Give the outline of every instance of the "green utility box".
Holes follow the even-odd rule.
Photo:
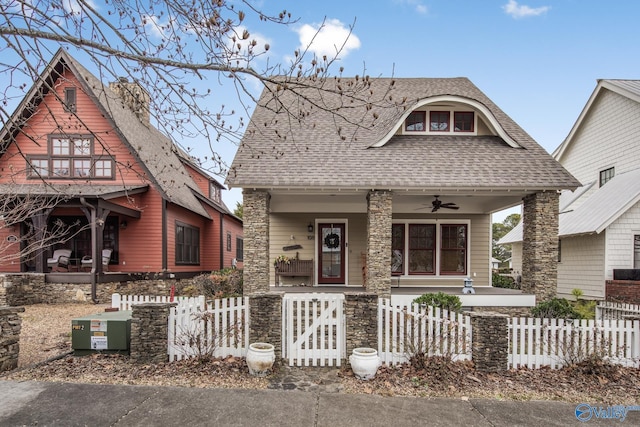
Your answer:
[[[132,311],[114,311],[94,314],[88,316],[72,319],[72,347],[74,351],[74,355],[85,355],[97,352],[106,353],[129,353],[130,345]]]

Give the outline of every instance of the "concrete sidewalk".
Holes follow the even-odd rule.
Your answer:
[[[429,399],[402,397],[387,397],[334,393],[264,390],[208,389],[84,384],[0,381],[0,426],[234,426],[394,426],[505,426],[640,425],[640,411],[629,411],[624,422],[613,419],[598,419],[594,416],[587,423],[576,419],[576,404],[538,401],[522,402],[475,399]]]

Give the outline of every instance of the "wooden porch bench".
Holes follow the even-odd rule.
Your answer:
[[[275,274],[276,286],[280,286],[280,277],[308,277],[311,279],[313,276],[313,259],[306,260],[300,259],[293,259],[288,262],[282,261],[277,262],[275,266]]]

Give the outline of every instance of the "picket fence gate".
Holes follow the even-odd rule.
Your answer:
[[[545,318],[511,318],[509,322],[509,368],[527,367],[532,369],[547,366],[556,369],[568,364],[578,362],[592,354],[614,363],[629,367],[640,367],[640,320],[580,320]]]
[[[228,356],[243,357],[246,353],[249,343],[248,324],[249,320],[248,297],[216,299],[206,305],[206,309],[202,310],[200,304],[191,304],[187,302],[179,302],[177,306],[171,308],[168,325],[168,349],[169,361],[180,360],[193,357],[224,357]]]
[[[310,293],[303,294],[285,294],[282,303],[282,352],[283,358],[288,360],[289,366],[341,366],[341,360],[345,357],[346,347],[344,308],[344,294]]]
[[[632,315],[640,316],[640,305],[604,301],[600,301],[596,307],[596,319],[622,319],[626,316]]]
[[[379,299],[378,310],[378,352],[382,362],[390,366],[407,362],[412,355],[421,353],[427,356],[440,356],[449,357],[454,360],[471,360],[471,320],[470,316],[445,310],[431,306],[422,307],[417,304],[405,307],[393,306],[389,299]]]

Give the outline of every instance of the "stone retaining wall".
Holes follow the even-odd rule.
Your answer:
[[[46,303],[47,304],[57,304],[75,302],[91,302],[91,284],[45,283],[45,274],[39,273],[23,273],[21,274],[0,274],[0,305],[17,306]],[[172,284],[176,287],[176,294],[180,294],[183,289],[192,284],[191,280],[187,279],[180,280],[174,279],[150,279],[124,282],[97,283],[96,298],[102,303],[110,303],[112,293],[119,293],[123,295],[169,295]]]
[[[0,309],[0,372],[14,369],[18,367],[19,347],[19,342],[22,320],[19,314],[25,311],[24,307],[12,307],[2,306]]]

